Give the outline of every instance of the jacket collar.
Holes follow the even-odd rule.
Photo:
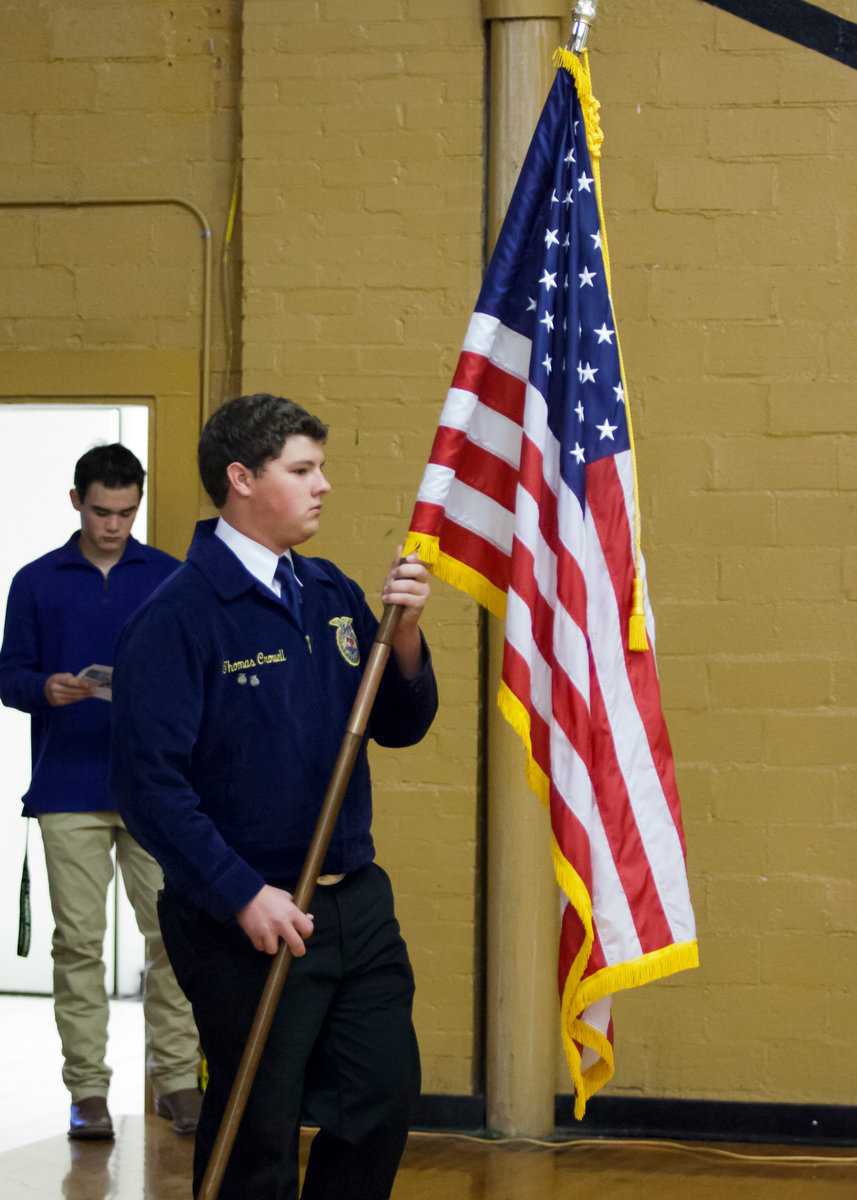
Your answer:
[[[223,600],[232,600],[255,588],[261,594],[273,600],[277,597],[250,573],[224,541],[215,534],[217,517],[197,522],[186,560],[204,575],[212,587]],[[301,556],[292,549],[291,553],[293,565],[297,576],[301,581],[332,585],[331,580],[314,559]]]

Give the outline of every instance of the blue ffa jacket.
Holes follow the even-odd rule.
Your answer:
[[[134,837],[161,863],[167,883],[220,921],[230,920],[267,882],[290,889],[296,886],[378,624],[358,587],[329,561],[292,555],[296,573],[302,584],[302,629],[273,592],[257,581],[214,532],[214,520],[199,522],[185,565],[127,625],[118,648],[114,684],[111,782],[123,817]],[[386,669],[366,734],[385,746],[407,746],[422,739],[437,709],[436,683],[426,649],[426,665],[417,679],[405,680],[391,659]],[[326,874],[353,870],[373,860],[369,766],[364,738],[323,868]]]
[[[49,705],[43,688],[48,677],[57,672],[76,673],[94,663],[112,665],[119,631],[132,612],[179,564],[175,558],[130,537],[121,558],[111,569],[107,578],[80,553],[78,531],[61,547],[24,566],[15,576],[10,587],[0,665],[0,698],[4,704],[31,713],[32,779],[24,799],[24,816],[52,812],[108,811],[116,807],[108,788],[110,704],[96,697],[58,708]]]

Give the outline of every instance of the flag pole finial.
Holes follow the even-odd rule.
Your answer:
[[[567,45],[568,49],[577,54],[581,53],[585,47],[589,31],[597,12],[598,0],[578,0],[573,10],[573,21],[571,37]]]

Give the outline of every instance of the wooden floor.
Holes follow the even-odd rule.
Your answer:
[[[851,1151],[766,1147],[602,1141],[550,1146],[513,1142],[501,1143],[447,1136],[413,1134],[408,1145],[393,1194],[395,1200],[560,1200],[588,1196],[612,1200],[803,1200],[852,1200],[857,1194],[857,1155]],[[8,1200],[189,1200],[192,1141],[175,1136],[167,1123],[155,1117],[129,1116],[115,1119],[117,1137],[114,1143],[75,1143],[60,1135],[0,1154],[0,1197]]]

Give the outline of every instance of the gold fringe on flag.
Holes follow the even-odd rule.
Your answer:
[[[575,1088],[575,1117],[582,1120],[587,1101],[612,1078],[614,1071],[613,1048],[608,1038],[581,1017],[588,1006],[618,991],[644,985],[679,971],[698,967],[698,942],[675,943],[630,961],[604,968],[583,979],[594,941],[592,902],[587,886],[554,839],[552,853],[556,880],[581,922],[584,932],[583,941],[566,978],[561,999],[561,1034],[568,1067]],[[532,751],[530,717],[523,705],[506,684],[501,682],[497,703],[503,715],[523,741],[527,758],[526,774],[528,783],[545,807],[549,807],[549,779],[534,760]],[[598,1054],[598,1060],[588,1068],[583,1069],[581,1048],[587,1048]]]
[[[505,619],[506,607],[506,593],[494,585],[476,570],[445,554],[439,547],[439,540],[437,536],[410,531],[407,536],[403,550],[403,557],[416,552],[424,564],[429,567],[436,577],[469,594],[481,605],[498,618]]]

